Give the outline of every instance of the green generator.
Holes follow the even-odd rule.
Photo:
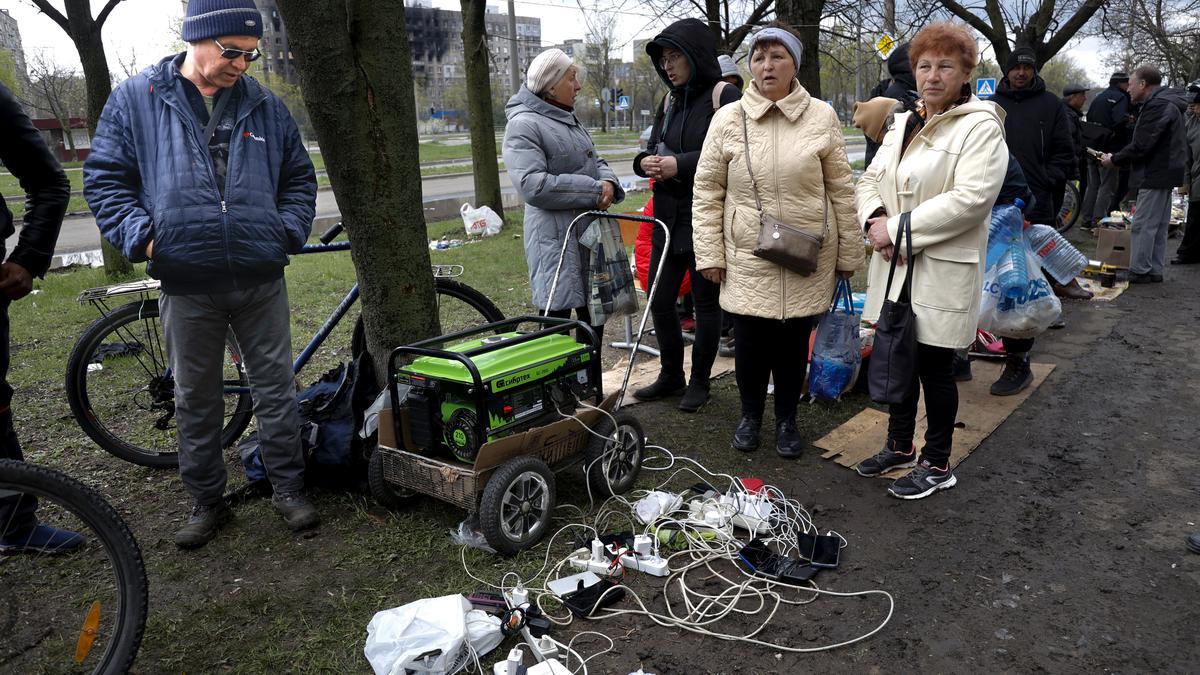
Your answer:
[[[588,325],[574,320],[527,316],[510,319],[398,348],[393,352],[389,368],[397,439],[410,439],[414,449],[428,455],[446,451],[462,461],[473,462],[482,444],[572,415],[580,400],[591,399],[598,405],[602,396],[599,348],[595,334]],[[520,325],[534,323],[539,327],[534,331],[518,331]],[[406,355],[414,358],[404,366],[396,366],[398,360]],[[575,331],[591,344],[584,344],[570,334]],[[407,419],[407,436],[401,425]]]

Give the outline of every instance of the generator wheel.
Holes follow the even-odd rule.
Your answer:
[[[548,466],[539,458],[532,456],[520,456],[509,460],[496,469],[484,489],[479,510],[480,523],[486,540],[497,552],[508,555],[515,554],[536,544],[548,530],[556,499],[554,478]]]
[[[638,420],[627,412],[621,411],[611,416],[604,416],[596,426],[584,452],[585,464],[588,480],[594,493],[605,497],[626,492],[632,488],[638,476],[644,454],[644,432]]]
[[[376,448],[371,454],[368,464],[368,470],[367,474],[369,491],[377,503],[390,510],[401,510],[417,493],[390,483],[385,479],[383,461],[383,453]]]

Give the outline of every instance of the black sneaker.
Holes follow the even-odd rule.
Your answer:
[[[784,459],[795,459],[801,456],[804,447],[804,443],[800,436],[794,419],[786,419],[777,423],[776,431],[777,437],[777,454]]]
[[[1024,355],[1014,356],[1009,355],[1006,359],[1004,368],[998,380],[991,385],[990,390],[991,395],[1000,396],[1006,396],[1018,394],[1025,389],[1032,383],[1033,379],[1028,357]]]
[[[319,524],[319,516],[317,511],[308,499],[300,492],[276,492],[272,497],[271,501],[276,511],[280,513],[288,527],[294,532],[314,527]]]
[[[187,523],[175,533],[174,540],[177,546],[184,549],[191,549],[198,548],[206,544],[214,538],[221,527],[233,519],[233,511],[222,501],[211,505],[195,504]]]
[[[645,387],[638,389],[633,392],[633,397],[641,401],[651,401],[658,400],[669,397],[678,396],[684,393],[686,387],[686,383],[682,377],[676,378],[665,378],[661,374],[656,381]]]
[[[690,413],[695,413],[709,400],[710,394],[710,386],[707,380],[700,381],[694,378],[687,387],[677,407],[682,411]]]
[[[760,437],[761,429],[761,416],[744,415],[740,421],[733,436],[732,447],[736,450],[743,452],[750,452],[756,450],[759,446],[761,441]]]
[[[911,500],[921,499],[930,495],[939,490],[948,489],[957,484],[956,478],[948,468],[936,468],[926,460],[922,460],[910,473],[894,482],[888,489],[889,494],[900,499]]]
[[[1162,274],[1140,273],[1130,273],[1128,280],[1130,284],[1162,283],[1164,279]]]
[[[1200,554],[1200,532],[1191,534],[1186,538],[1188,550],[1194,553]]]
[[[894,444],[890,439],[881,451],[872,457],[862,461],[854,468],[861,476],[876,476],[896,468],[907,468],[917,466],[917,454],[915,445],[910,445],[910,451],[906,453],[893,450]]]

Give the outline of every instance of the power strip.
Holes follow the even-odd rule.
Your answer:
[[[539,662],[556,659],[561,653],[558,647],[550,637],[546,635],[536,639],[527,627],[521,629],[522,636]],[[504,595],[511,609],[521,608],[526,609],[530,607],[527,589],[518,586],[510,591],[504,591]]]
[[[636,535],[633,552],[623,553],[619,558],[619,565],[626,570],[638,571],[660,577],[668,576],[670,572],[667,561],[652,551],[652,538],[648,535]],[[595,538],[591,544],[591,550],[579,549],[568,560],[569,564],[577,569],[590,571],[598,575],[613,576],[615,571],[602,542]]]
[[[763,493],[755,494],[740,493],[735,495],[723,495],[719,497],[718,503],[734,512],[730,519],[731,524],[754,534],[766,533],[770,528],[770,520],[774,512],[774,506],[767,495]]]

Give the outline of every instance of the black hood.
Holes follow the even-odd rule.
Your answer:
[[[1187,106],[1193,99],[1194,95],[1188,93],[1184,88],[1176,88],[1162,87],[1150,98],[1159,97],[1173,104],[1179,109],[1181,113],[1186,113]]]
[[[887,65],[889,73],[892,79],[901,83],[909,90],[916,90],[916,86],[915,77],[909,59],[909,49],[910,43],[904,43],[895,49],[891,55],[887,58]]]
[[[712,32],[702,20],[692,18],[680,20],[670,25],[646,45],[646,51],[662,81],[670,88],[702,91],[709,88],[721,79],[720,68],[716,53],[716,39]],[[672,87],[660,63],[663,51],[669,47],[684,53],[689,62],[691,73],[689,80],[681,87]]]
[[[996,94],[1005,96],[1014,100],[1019,101],[1039,95],[1047,89],[1044,81],[1040,75],[1035,75],[1029,87],[1022,89],[1016,89],[1012,88],[1007,77],[1003,78],[997,88]]]

